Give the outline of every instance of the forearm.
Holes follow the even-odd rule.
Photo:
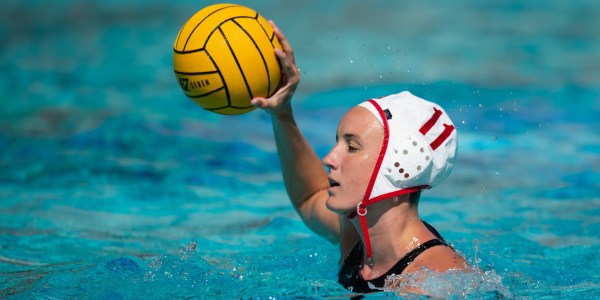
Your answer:
[[[305,138],[297,126],[291,111],[282,116],[272,116],[273,129],[280,160],[285,187],[292,203],[296,210],[300,211],[303,204],[320,192],[325,193],[329,185],[328,181],[327,174],[320,160],[312,147]]]
[[[299,130],[293,117],[291,105],[291,99],[300,81],[300,73],[296,64],[292,48],[284,34],[271,22],[275,33],[282,46],[281,50],[276,48],[275,53],[279,59],[284,75],[283,84],[276,93],[267,99],[260,97],[252,99],[251,103],[256,106],[269,112],[271,116],[276,143],[281,164],[283,177],[286,189],[294,207],[309,228],[333,242],[338,244],[340,233],[340,217],[327,209],[326,204],[328,193],[329,182],[326,171],[317,155]]]

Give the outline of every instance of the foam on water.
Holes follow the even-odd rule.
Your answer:
[[[417,293],[427,295],[438,298],[486,298],[492,296],[495,298],[513,298],[514,296],[510,291],[503,283],[504,278],[498,274],[491,268],[484,270],[477,267],[470,267],[463,270],[450,270],[444,273],[437,272],[425,269],[414,273],[388,276],[383,287],[379,287],[382,291],[389,292],[393,292],[401,295],[405,295],[407,290]]]

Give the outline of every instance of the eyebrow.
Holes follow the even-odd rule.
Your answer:
[[[353,140],[359,143],[361,143],[360,138],[359,136],[351,133],[347,133],[342,135],[344,140],[347,141]],[[339,139],[339,137],[336,133],[336,143]]]
[[[358,137],[354,134],[348,133],[349,134],[344,134],[343,136],[345,140],[352,139]]]

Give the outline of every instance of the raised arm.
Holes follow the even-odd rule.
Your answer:
[[[292,112],[291,99],[300,81],[299,72],[291,45],[283,34],[272,21],[271,24],[282,46],[283,50],[275,49],[275,53],[279,59],[283,74],[283,84],[271,98],[256,98],[252,100],[252,104],[267,111],[271,115],[274,134],[282,169],[283,177],[287,192],[294,207],[308,227],[315,232],[336,244],[340,242],[340,217],[326,208],[326,201],[328,197],[327,189],[329,185],[327,174],[320,160],[297,126]]]

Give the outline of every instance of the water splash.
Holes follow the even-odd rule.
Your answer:
[[[207,261],[196,255],[195,251],[197,246],[197,242],[194,238],[186,245],[178,249],[177,256],[164,255],[153,258],[148,265],[149,270],[144,276],[144,281],[149,282],[158,281],[175,284],[177,286],[186,286],[193,287],[200,283],[206,283],[208,277],[214,274],[215,270]]]
[[[452,269],[444,273],[429,270],[425,268],[417,272],[406,274],[388,276],[381,291],[401,293],[405,291],[417,291],[433,297],[459,299],[470,298],[485,298],[485,296],[494,295],[495,298],[513,298],[514,296],[510,291],[503,283],[503,278],[499,275],[491,268],[487,268],[481,269],[477,267],[471,267],[465,270]]]

